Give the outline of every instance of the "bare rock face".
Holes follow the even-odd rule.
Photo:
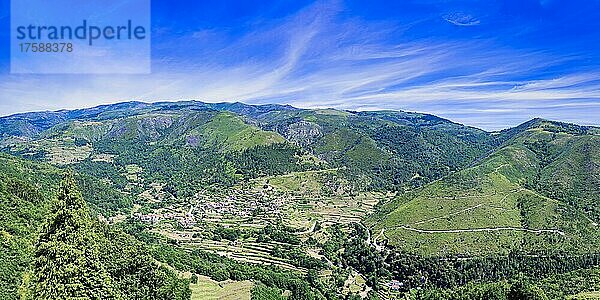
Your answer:
[[[144,118],[139,121],[139,126],[142,131],[143,132],[152,139],[156,139],[160,137],[165,129],[169,128],[173,123],[173,118],[169,116],[156,116],[148,118]]]
[[[279,133],[284,136],[287,140],[300,146],[306,146],[311,144],[323,135],[322,129],[320,125],[306,121],[302,120],[297,122],[289,124],[279,130]]]

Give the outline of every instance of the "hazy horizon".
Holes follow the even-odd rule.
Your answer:
[[[422,111],[414,111],[398,109],[351,109],[327,107],[302,107],[285,103],[271,103],[253,104],[242,101],[225,101],[215,102],[193,99],[188,99],[186,100],[183,99],[179,100],[167,100],[147,101],[135,100],[111,102],[103,103],[95,105],[82,107],[64,108],[48,110],[39,110],[19,112],[4,115],[0,115],[0,118],[8,117],[21,114],[30,113],[55,112],[67,110],[68,111],[94,108],[99,106],[112,105],[123,103],[136,102],[149,104],[153,104],[167,102],[171,102],[175,103],[182,102],[190,102],[194,101],[197,102],[214,104],[223,103],[240,103],[248,105],[253,105],[257,106],[273,104],[278,105],[288,105],[298,109],[332,109],[348,111],[400,111],[412,113],[416,113],[434,115],[461,124],[484,130],[490,132],[498,131],[511,128],[519,125],[536,118],[540,118],[554,121],[577,124],[578,125],[585,126],[600,127],[598,124],[585,124],[573,122],[566,120],[551,119],[535,116],[517,123],[505,127],[495,128],[485,128],[461,122],[457,120],[444,116]]]
[[[251,104],[285,103],[301,107],[327,107],[356,110],[396,109],[429,113],[488,130],[509,127],[534,117],[538,117],[596,126],[600,109],[600,23],[593,12],[600,10],[599,1],[530,0],[520,1],[403,1],[399,3],[380,1],[365,3],[354,1],[248,1],[243,3],[215,1],[187,2],[152,1],[152,73],[139,75],[79,74],[10,74],[9,39],[9,0],[0,0],[0,90],[0,115],[27,111],[82,107],[134,99],[153,101],[160,99],[205,99],[216,102],[239,101]]]

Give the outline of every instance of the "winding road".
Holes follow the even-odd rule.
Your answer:
[[[505,227],[487,228],[465,229],[440,230],[427,230],[419,229],[403,226],[399,226],[399,228],[416,232],[423,233],[454,233],[477,232],[483,232],[504,231],[509,230],[516,231],[520,231],[534,233],[554,233],[563,236],[566,234],[560,230],[552,229],[531,229],[512,227]]]

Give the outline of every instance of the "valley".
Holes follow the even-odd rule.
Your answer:
[[[600,243],[598,204],[600,200],[600,129],[539,119],[493,134],[427,114],[388,111],[362,112],[300,109],[288,106],[186,101],[152,103],[130,102],[87,109],[15,115],[0,118],[0,158],[3,162],[0,184],[3,206],[1,229],[4,252],[22,260],[3,263],[2,269],[15,271],[2,278],[2,298],[15,299],[16,291],[27,286],[40,228],[59,209],[53,201],[64,173],[73,171],[73,179],[90,211],[82,216],[93,232],[106,237],[100,247],[101,265],[119,288],[126,284],[110,253],[113,239],[122,244],[142,245],[146,265],[132,268],[165,267],[159,278],[143,282],[160,282],[171,296],[153,295],[157,299],[218,299],[440,299],[484,291],[501,295],[513,289],[534,289],[552,299],[598,292],[598,281],[576,281],[580,273],[598,274]],[[544,285],[544,280],[573,288],[567,291]],[[122,289],[129,298],[142,292]],[[127,256],[120,258],[132,264],[136,263]],[[27,247],[18,248],[15,238]]]

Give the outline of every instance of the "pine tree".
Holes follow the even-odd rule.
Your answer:
[[[111,279],[101,265],[99,258],[99,252],[96,235],[92,229],[92,221],[87,206],[80,193],[71,174],[65,175],[58,192],[58,196],[43,227],[35,247],[35,256],[33,266],[33,273],[30,285],[34,299],[75,299],[79,300],[90,299],[121,299],[120,295],[112,288]]]

